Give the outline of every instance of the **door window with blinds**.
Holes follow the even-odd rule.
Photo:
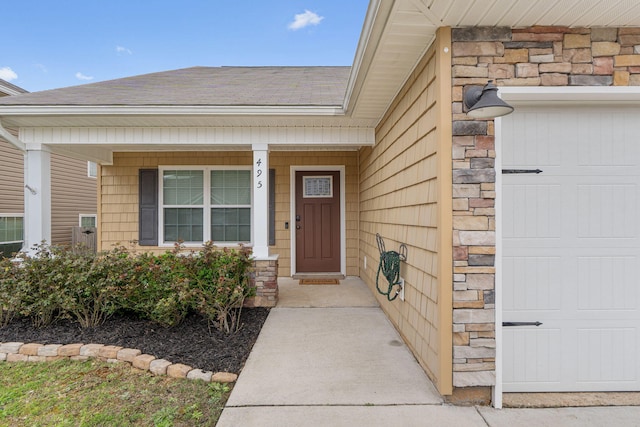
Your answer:
[[[162,242],[167,243],[181,242],[186,243],[202,243],[210,240],[216,243],[247,243],[251,241],[251,167],[234,167],[230,168],[214,167],[204,168],[166,167],[161,169],[160,184],[160,230],[162,234]]]

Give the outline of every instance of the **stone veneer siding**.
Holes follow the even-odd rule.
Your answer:
[[[252,269],[250,273],[250,283],[256,288],[256,292],[255,296],[248,298],[245,302],[245,306],[252,307],[275,307],[278,296],[278,288],[277,284],[278,274],[278,259],[270,259],[266,260],[253,260]]]
[[[640,85],[640,28],[591,28],[534,27],[521,29],[499,28],[458,28],[452,30],[453,185],[454,240],[453,387],[490,386],[495,385],[495,308],[494,299],[495,265],[495,167],[494,122],[490,120],[470,120],[463,111],[463,91],[465,85],[485,85],[488,79],[493,79],[497,86],[621,86]]]

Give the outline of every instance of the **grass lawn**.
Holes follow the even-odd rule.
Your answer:
[[[215,426],[230,391],[227,385],[159,376],[133,369],[129,364],[109,364],[97,361],[78,362],[66,361],[43,363],[0,363],[0,426],[163,426]]]

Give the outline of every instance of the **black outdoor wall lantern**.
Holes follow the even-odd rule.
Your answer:
[[[484,87],[478,86],[472,86],[465,88],[464,99],[464,104],[467,109],[467,116],[480,119],[489,119],[503,116],[512,113],[514,108],[498,97],[497,93],[498,89],[490,79]]]

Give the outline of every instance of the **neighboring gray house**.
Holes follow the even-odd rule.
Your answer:
[[[58,154],[52,154],[51,167],[51,237],[50,244],[63,245],[71,244],[72,227],[82,225],[96,225],[96,164]],[[10,134],[5,138],[0,137],[0,253],[8,255],[21,249],[24,241],[24,192],[29,191],[24,184],[24,152],[8,141],[18,135],[16,130],[9,128],[4,130]],[[28,92],[23,89],[0,79],[0,97],[19,95]]]

